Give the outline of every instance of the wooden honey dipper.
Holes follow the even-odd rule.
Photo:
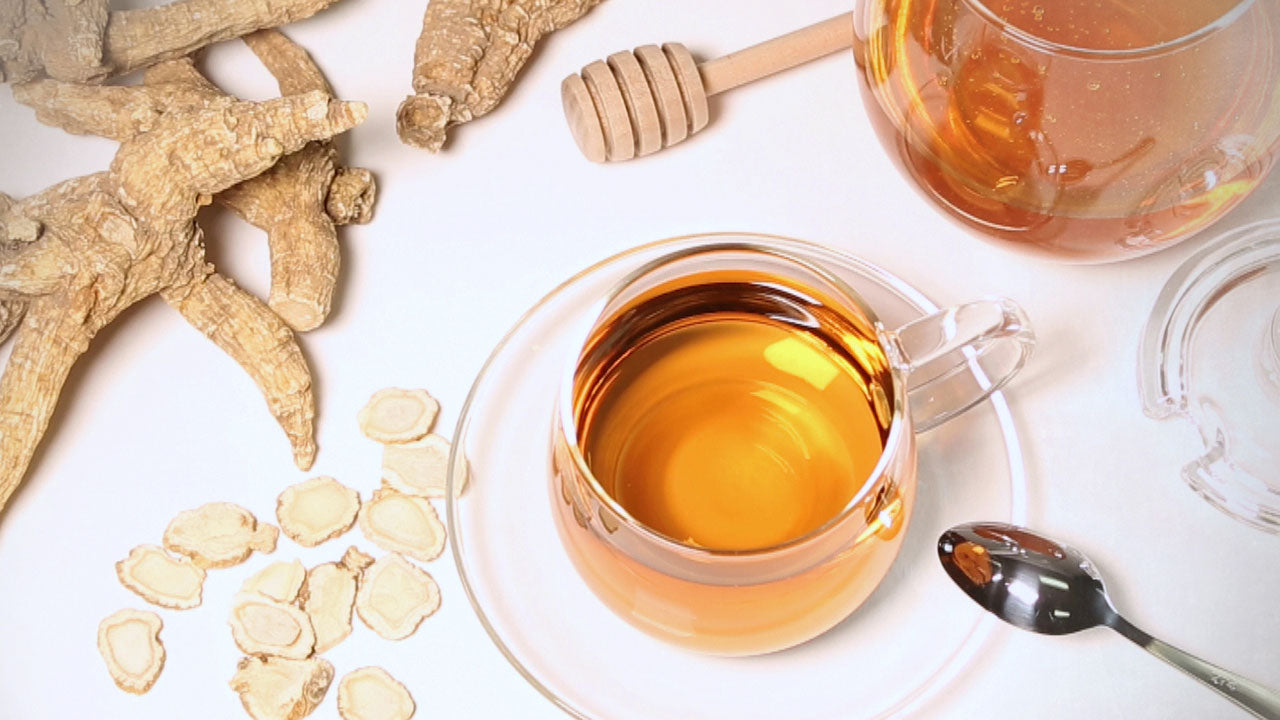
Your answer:
[[[854,37],[852,14],[847,13],[699,65],[682,44],[648,45],[610,55],[606,61],[595,61],[562,82],[563,107],[574,139],[585,156],[593,162],[621,161],[647,155],[680,142],[705,127],[709,118],[707,98],[838,51],[851,49]]]

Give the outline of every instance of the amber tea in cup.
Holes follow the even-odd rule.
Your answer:
[[[733,655],[761,653],[795,645],[828,629],[862,603],[883,577],[899,548],[915,494],[914,432],[908,411],[907,352],[920,349],[919,358],[947,356],[985,337],[970,357],[987,358],[995,375],[986,382],[922,398],[928,422],[942,420],[993,390],[1019,366],[1031,343],[1015,307],[985,302],[948,311],[893,333],[886,331],[843,281],[761,244],[711,244],[660,259],[634,272],[605,301],[563,386],[553,438],[553,499],[562,540],[582,578],[614,611],[646,632],[696,650]]]
[[[780,544],[806,535],[833,519],[849,502],[875,467],[888,432],[887,360],[873,340],[847,326],[830,309],[818,308],[819,320],[812,328],[799,318],[758,312],[763,306],[793,302],[786,289],[762,274],[724,272],[637,302],[628,315],[599,330],[612,339],[592,360],[591,381],[581,388],[579,436],[586,460],[607,494],[637,520],[665,536],[698,547],[720,550],[748,550]],[[634,317],[657,319],[656,327],[635,324]]]

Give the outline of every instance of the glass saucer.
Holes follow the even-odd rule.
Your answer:
[[[525,314],[495,349],[474,384],[455,431],[454,448],[463,448],[471,466],[471,483],[460,499],[447,492],[453,551],[461,579],[479,619],[505,657],[540,692],[573,717],[617,720],[667,718],[748,720],[785,717],[791,720],[900,717],[911,712],[952,682],[981,651],[997,622],[956,589],[937,561],[935,543],[942,531],[954,524],[978,519],[1025,523],[1026,485],[1019,442],[1003,395],[999,393],[956,420],[920,436],[919,496],[902,550],[888,576],[868,601],[843,623],[816,639],[787,651],[749,658],[721,658],[691,653],[648,637],[609,611],[582,582],[562,549],[553,521],[547,485],[552,412],[560,373],[577,351],[571,333],[598,307],[596,301],[627,272],[663,254],[712,240],[749,239],[742,234],[678,238],[643,246],[596,264],[560,286]],[[863,296],[887,326],[897,326],[937,309],[924,295],[884,270],[819,246],[786,239],[751,236],[837,273]],[[460,456],[450,457],[450,486],[458,475]]]

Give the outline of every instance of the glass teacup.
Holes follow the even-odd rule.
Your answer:
[[[582,331],[581,351],[564,373],[553,427],[551,492],[557,527],[568,554],[587,585],[612,611],[647,633],[691,649],[725,655],[759,654],[792,646],[822,633],[853,612],[879,584],[898,552],[914,501],[916,481],[915,431],[942,423],[984,399],[1017,373],[1035,343],[1020,309],[1008,300],[981,301],[943,310],[890,332],[850,287],[823,269],[761,242],[711,242],[659,258],[630,273],[603,300],[593,323]]]

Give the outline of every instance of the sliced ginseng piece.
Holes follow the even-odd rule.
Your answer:
[[[364,667],[348,673],[339,683],[337,703],[339,713],[344,720],[408,720],[415,714],[416,706],[406,687],[380,667]]]
[[[372,563],[372,558],[351,546],[340,562],[321,564],[308,571],[303,589],[300,595],[300,603],[310,619],[316,636],[315,653],[322,653],[334,647],[348,636],[352,629],[352,614],[361,572]]]
[[[362,571],[374,562],[374,557],[361,551],[356,546],[349,546],[339,562],[339,564],[355,573],[358,579]]]
[[[235,674],[229,684],[239,695],[246,712],[256,720],[299,720],[307,716],[318,706],[325,696],[334,676],[334,669],[331,663],[322,658],[295,660],[273,657],[247,657],[240,660]]]
[[[166,654],[159,637],[162,626],[162,620],[154,612],[129,609],[119,611],[104,619],[99,626],[97,641],[99,650],[116,685],[127,692],[138,694],[146,693],[154,684],[164,666]]]
[[[445,496],[450,443],[439,435],[430,434],[419,440],[396,445],[388,445],[384,447],[382,463],[382,478],[386,486],[402,493],[437,498]],[[456,498],[464,490],[469,480],[469,466],[460,479],[454,493]]]
[[[354,523],[360,508],[360,498],[357,492],[342,485],[332,478],[321,476],[287,487],[278,498],[276,513],[282,532],[302,546],[313,547],[347,532]]]
[[[300,590],[307,575],[306,568],[296,559],[290,562],[276,562],[268,565],[247,579],[241,587],[241,593],[256,593],[283,603],[293,603],[298,597]]]
[[[157,545],[141,545],[131,550],[126,558],[116,563],[116,571],[121,584],[151,604],[170,609],[190,609],[201,605],[205,571],[186,557],[174,557]]]
[[[356,601],[356,609],[363,622],[382,637],[389,640],[400,640],[412,634],[423,620],[435,612],[440,604],[440,591],[433,577],[397,553],[392,553],[379,559],[364,571]]]
[[[191,557],[197,565],[207,568],[217,568],[233,566],[243,562],[254,551],[269,553],[274,551],[279,531],[272,525],[261,523],[246,509],[231,503],[210,503],[195,509],[184,511],[174,518],[166,529],[163,538],[164,546],[170,550]]]
[[[431,561],[442,553],[445,543],[445,530],[434,508],[426,498],[408,495],[384,488],[375,491],[371,500],[364,504],[359,515],[359,524],[362,532],[369,540],[385,550],[402,553],[422,561]]]
[[[439,403],[424,390],[409,390],[397,388],[386,388],[375,393],[358,413],[358,424],[367,438],[384,443],[400,443],[416,440],[427,434],[433,425],[439,410]]]
[[[236,594],[229,620],[235,642],[242,651],[250,655],[268,655],[293,659],[306,659],[314,653],[315,635],[309,619],[304,611],[293,605],[280,602],[259,594],[250,592]]]

